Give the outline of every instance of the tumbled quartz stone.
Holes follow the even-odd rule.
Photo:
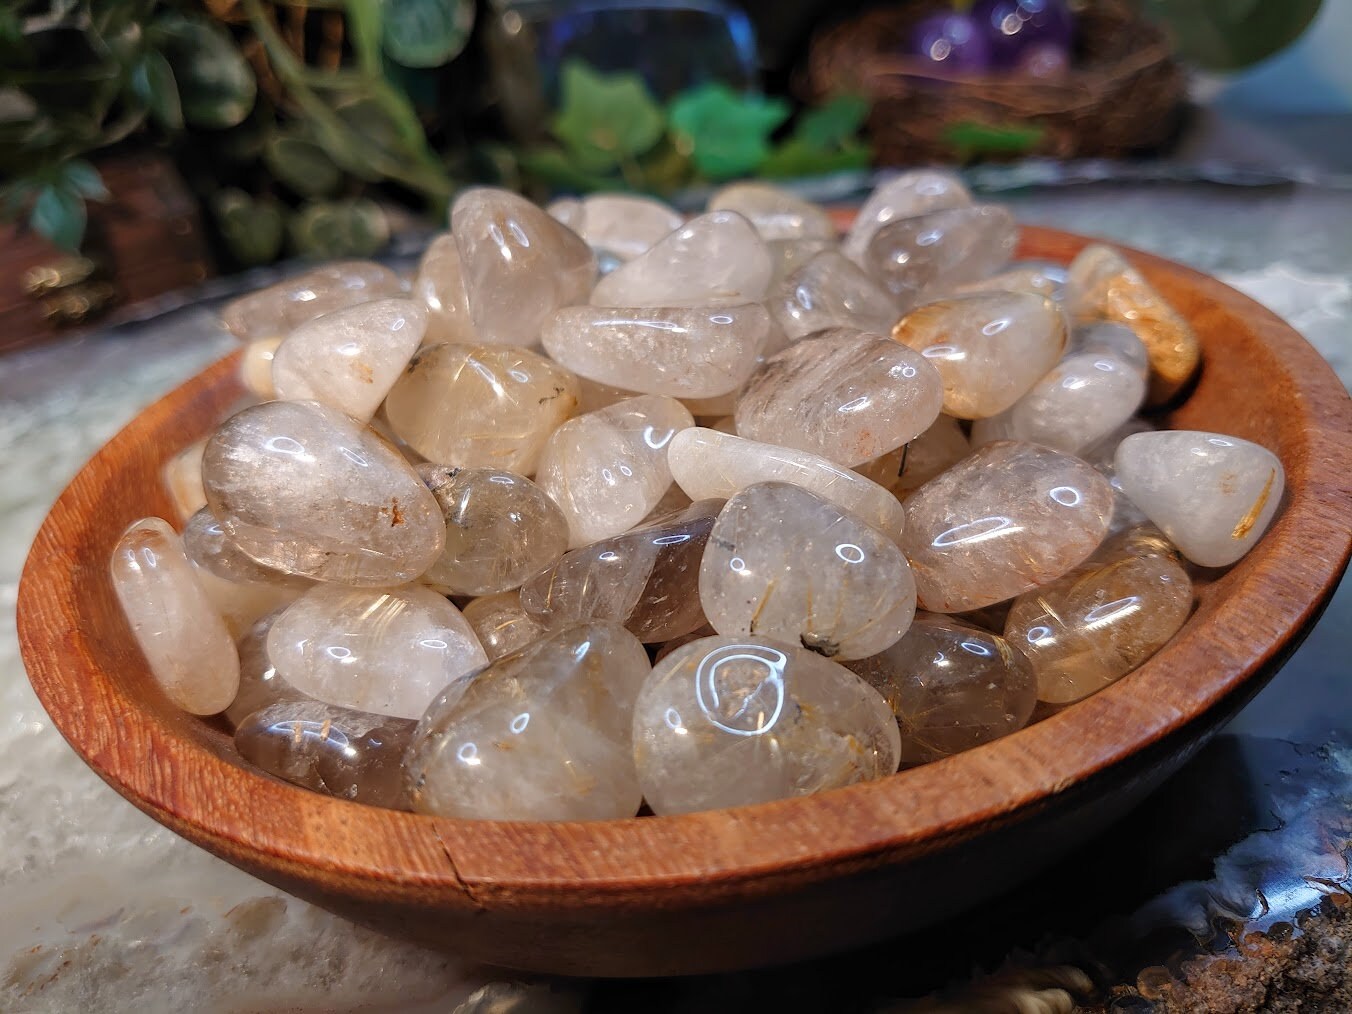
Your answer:
[[[259,618],[291,604],[305,588],[269,582],[240,582],[224,579],[204,567],[194,564],[194,572],[203,590],[224,622],[232,637],[237,639],[244,635]]]
[[[1151,406],[1163,404],[1179,392],[1197,370],[1201,357],[1200,344],[1192,327],[1115,249],[1099,244],[1087,246],[1072,262],[1069,269],[1068,299],[1071,315],[1076,324],[1106,321],[1121,323],[1131,328],[1146,347],[1150,363],[1150,380],[1147,401]]]
[[[934,211],[971,205],[971,196],[959,179],[950,173],[930,170],[918,170],[902,173],[879,184],[861,207],[841,247],[842,252],[861,266],[870,241],[879,228],[889,223]]]
[[[230,302],[222,310],[222,322],[236,337],[245,342],[285,335],[301,324],[322,314],[369,300],[401,295],[404,287],[398,276],[384,266],[369,261],[339,261],[313,269]]]
[[[822,239],[789,240],[769,241],[765,244],[771,257],[773,267],[770,284],[767,288],[767,296],[791,274],[806,264],[819,254],[825,251],[837,249],[837,244],[830,240]]]
[[[633,720],[633,749],[644,798],[657,815],[674,814],[745,805],[810,794],[890,775],[896,770],[900,748],[897,722],[879,694],[844,667],[795,645],[771,639],[721,636],[692,641],[674,651],[655,666],[638,697]]]
[[[996,415],[1010,407],[1058,363],[1066,343],[1066,328],[1062,314],[1049,299],[1022,293],[982,293],[929,303],[909,312],[892,330],[893,339],[921,353],[926,362],[934,366],[942,378],[944,413],[962,419],[975,419]]]
[[[1004,638],[945,615],[920,612],[903,638],[880,654],[844,664],[879,692],[895,715],[900,728],[900,761],[902,768],[930,762],[976,747],[1016,731],[1026,725],[1037,702],[1037,687],[1030,665]]]
[[[1192,583],[1166,540],[1143,529],[1121,535],[1071,572],[1016,598],[1006,620],[1005,637],[1027,657],[1036,675],[1038,699],[1052,705],[1070,704],[1102,689],[1139,666],[1164,645],[1186,621],[1193,603]]]
[[[674,480],[693,499],[721,498],[726,499],[755,484],[766,482],[787,482],[809,490],[897,540],[904,524],[904,510],[897,498],[876,483],[819,455],[698,427],[677,432],[668,449],[668,460]]]
[[[1134,332],[1125,325],[1113,322],[1097,322],[1073,327],[1067,349],[1071,353],[1104,353],[1113,355],[1127,362],[1147,377],[1149,369],[1149,355],[1144,345]]]
[[[625,532],[647,516],[671,486],[672,478],[667,458],[667,446],[676,433],[695,424],[688,410],[673,398],[646,395],[626,400],[569,421],[550,434],[540,457],[536,482],[560,507],[570,530],[569,545],[574,548]]]
[[[1019,231],[1009,210],[995,205],[980,205],[931,212],[885,225],[874,234],[867,248],[864,265],[901,306],[909,307],[951,292],[955,286],[995,273],[1010,260]]]
[[[859,267],[835,250],[825,250],[794,271],[777,286],[768,302],[780,326],[791,341],[827,328],[846,327],[886,334],[896,322],[900,315],[896,301]]]
[[[706,498],[626,533],[573,550],[551,567],[528,580],[521,589],[521,603],[526,612],[546,628],[557,629],[589,619],[609,620],[622,624],[645,643],[658,643],[691,631],[705,623],[699,595],[700,566],[708,539],[724,500]]]
[[[162,480],[180,520],[185,521],[206,504],[206,495],[202,480],[202,461],[207,441],[203,439],[188,446],[167,460],[162,467]]]
[[[541,336],[545,350],[554,360],[578,374],[602,384],[639,392],[685,398],[718,396],[741,387],[756,367],[757,358],[771,336],[772,324],[769,313],[757,303],[712,307],[570,307],[555,313],[545,325]]]
[[[303,589],[311,586],[313,582],[306,578],[269,567],[251,558],[236,546],[225,533],[224,528],[206,506],[193,514],[184,526],[182,537],[185,553],[193,563],[228,581],[244,583],[271,583]]]
[[[120,538],[111,557],[110,570],[113,586],[133,635],[146,660],[153,679],[176,707],[198,716],[220,713],[232,702],[240,682],[239,659],[232,636],[202,588],[176,534],[166,522],[152,516],[133,523]]]
[[[1065,302],[1068,273],[1066,266],[1054,262],[1036,261],[1016,262],[1002,272],[957,286],[953,290],[954,295],[993,291],[1020,292],[1042,296],[1060,304]]]
[[[453,680],[487,663],[487,656],[464,617],[449,601],[424,586],[413,585],[376,589],[319,585],[302,596],[275,621],[268,636],[267,654],[281,678],[300,692],[321,701],[342,707],[405,718],[418,718],[435,696]]]
[[[879,335],[839,327],[797,343],[772,357],[753,375],[736,404],[736,431],[747,438],[809,451],[851,468],[905,444],[930,426],[939,413],[944,398],[941,375],[919,354]]]
[[[274,402],[248,408],[228,419],[208,441],[202,467],[209,508],[231,541],[250,557],[271,568],[320,580],[364,586],[378,586],[405,582],[422,574],[443,551],[445,528],[438,504],[407,462],[366,427],[333,408],[314,402]]]
[[[476,598],[465,606],[462,612],[491,661],[516,651],[547,634],[546,628],[527,613],[521,604],[519,591],[512,591]]]
[[[1200,431],[1176,430],[1138,433],[1125,438],[1114,453],[1115,472],[1125,494],[1155,523],[1190,561],[1205,567],[1224,567],[1236,562],[1260,539],[1277,511],[1284,489],[1284,469],[1278,458],[1265,447],[1236,437]]]
[[[240,379],[247,391],[263,400],[272,400],[277,397],[273,374],[273,365],[276,353],[286,335],[281,334],[269,337],[257,339],[246,344],[240,353],[239,368]]]
[[[901,544],[914,572],[920,606],[927,611],[951,613],[979,609],[1053,580],[1081,563],[1101,543],[1107,531],[1113,507],[1113,490],[1107,480],[1084,461],[1039,445],[1009,441],[985,445],[913,493],[905,502],[907,518]]]
[[[1108,479],[1113,488],[1115,496],[1113,517],[1109,530],[1110,537],[1144,525],[1156,528],[1142,510],[1130,500],[1123,490],[1120,478],[1116,474],[1114,458],[1117,448],[1126,437],[1139,432],[1153,432],[1156,427],[1140,417],[1132,417],[1110,434],[1082,452],[1078,455],[1091,464]]]
[[[606,251],[624,262],[640,256],[680,227],[684,220],[680,214],[666,204],[651,198],[624,194],[602,193],[587,196],[577,203],[577,208],[561,220],[593,248]]]
[[[656,307],[734,305],[760,301],[767,291],[773,268],[769,252],[752,224],[737,212],[717,211],[696,217],[653,246],[650,250],[600,279],[591,294],[591,305],[605,307]]]
[[[286,609],[282,607],[258,619],[236,642],[240,668],[240,681],[235,697],[223,714],[232,728],[236,727],[248,716],[273,704],[311,699],[285,682],[277,673],[267,654],[267,638],[272,626]]]
[[[369,421],[420,345],[426,327],[427,313],[422,305],[411,300],[400,298],[375,300],[331,312],[299,326],[285,339],[274,355],[273,374],[276,397],[283,400],[313,400],[326,404],[362,421]]]
[[[570,371],[526,349],[448,344],[429,346],[418,353],[386,399],[384,414],[395,434],[427,460],[465,467],[495,467],[531,476],[548,435],[573,414],[578,402],[578,381]]]
[[[584,240],[525,198],[504,190],[476,186],[461,192],[454,202],[451,219],[467,300],[478,342],[489,345],[535,345],[544,321],[558,308],[585,302],[596,276],[596,259]]]
[[[419,467],[418,473],[436,498],[446,522],[445,551],[420,580],[444,594],[481,596],[508,591],[562,556],[568,545],[568,523],[558,506],[539,486],[519,474],[488,468],[463,468],[428,464]]]
[[[245,718],[234,732],[234,745],[245,760],[280,779],[341,799],[394,809],[407,809],[407,795],[402,772],[402,757],[417,725],[414,720],[367,713],[314,701],[300,700],[273,704]]]
[[[590,622],[559,630],[453,684],[426,710],[405,757],[405,772],[414,810],[447,817],[494,820],[601,820],[634,817],[642,798],[632,753],[633,704],[650,670],[647,652],[634,636],[614,623]]]
[[[799,644],[830,658],[851,659],[876,654],[894,643],[907,629],[915,611],[915,582],[906,559],[890,538],[829,501],[793,484],[773,482],[748,487],[728,501],[716,522],[702,561],[699,584],[700,599],[710,624],[723,635],[765,636]]]
[[[459,252],[454,237],[444,232],[432,240],[421,258],[412,288],[411,298],[422,301],[427,311],[427,321],[423,344],[450,342],[480,344],[470,313]]]
[[[740,182],[725,186],[713,194],[707,207],[711,211],[734,211],[744,216],[766,242],[808,239],[835,240],[836,230],[825,210],[819,206],[772,185],[756,182]]]
[[[897,497],[904,498],[965,457],[972,450],[969,441],[957,420],[950,416],[941,414],[928,429],[905,445],[896,479],[887,486]]]

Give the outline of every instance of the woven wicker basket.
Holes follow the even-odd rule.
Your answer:
[[[822,32],[813,41],[809,54],[807,88],[814,101],[838,93],[864,94],[874,102],[868,123],[877,164],[891,165],[1043,156],[1064,157],[1118,156],[1161,146],[1176,130],[1186,83],[1163,32],[1142,18],[1135,5],[1124,0],[1088,0],[1077,13],[1075,51],[1070,72],[1055,82],[1012,76],[938,77],[906,54],[912,27],[918,20],[948,5],[932,0],[915,1],[872,11]]]

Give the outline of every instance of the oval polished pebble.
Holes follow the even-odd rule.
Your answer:
[[[1130,328],[1120,323],[1104,321],[1076,326],[1072,329],[1067,350],[1071,353],[1107,353],[1122,359],[1147,377],[1149,369],[1149,358],[1147,348]]]
[[[240,681],[239,660],[233,639],[198,580],[175,532],[163,519],[149,517],[133,523],[121,537],[112,554],[110,568],[113,587],[135,639],[145,658],[153,678],[174,705],[194,715],[211,715],[221,712],[233,701]]]
[[[1123,492],[1155,523],[1190,561],[1205,567],[1224,567],[1236,562],[1256,543],[1272,521],[1284,492],[1284,469],[1279,459],[1268,449],[1237,437],[1200,431],[1176,430],[1138,433],[1127,437],[1119,444],[1113,461]]]
[[[459,253],[453,235],[444,232],[432,240],[421,258],[410,297],[422,301],[427,311],[427,322],[422,344],[449,342],[480,344],[470,312]]]
[[[403,284],[395,273],[380,264],[368,261],[338,261],[310,270],[234,300],[221,309],[221,318],[226,327],[239,339],[246,342],[285,335],[301,324],[323,314],[369,300],[402,295]]]
[[[891,222],[934,211],[972,205],[971,194],[953,173],[931,170],[915,170],[901,173],[879,184],[861,206],[841,247],[842,252],[853,261],[862,265],[870,241],[879,228]]]
[[[919,354],[881,336],[839,327],[793,345],[768,359],[753,375],[738,400],[735,414],[737,434],[761,441],[813,452],[851,468],[903,445],[928,428],[938,416],[944,397],[941,375]]]
[[[700,639],[681,646],[657,664],[643,686],[633,715],[633,751],[644,798],[659,816],[746,805],[813,793],[891,775],[897,768],[899,741],[897,722],[878,693],[844,667],[791,644],[770,639],[719,636]]]
[[[185,553],[194,564],[225,580],[240,583],[267,583],[302,589],[312,586],[313,582],[306,578],[269,567],[251,558],[236,546],[225,533],[224,528],[205,505],[190,517],[183,529],[182,537]]]
[[[847,327],[886,334],[896,322],[900,315],[897,302],[866,273],[836,250],[828,249],[817,254],[805,264],[793,271],[776,286],[767,302],[789,340],[794,341],[820,330],[835,327]]]
[[[462,612],[491,661],[516,651],[547,634],[546,628],[526,612],[521,603],[519,590],[514,590],[493,595],[476,598],[465,606]]]
[[[765,636],[800,644],[829,658],[861,658],[881,652],[902,636],[915,613],[915,582],[905,557],[890,538],[818,495],[789,483],[771,482],[748,487],[728,501],[713,528],[700,570],[699,597],[710,624],[724,636]]]
[[[831,240],[836,239],[836,229],[824,209],[783,189],[769,184],[751,181],[726,185],[713,194],[707,207],[711,211],[734,211],[744,216],[766,242],[806,239]]]
[[[646,651],[634,636],[614,623],[592,622],[563,629],[495,661],[472,676],[448,687],[423,716],[404,760],[414,810],[446,817],[493,820],[600,820],[633,817],[642,802],[631,746],[634,701],[650,669]]]
[[[676,433],[695,424],[688,410],[673,398],[644,394],[570,420],[551,434],[541,454],[536,482],[560,507],[570,529],[569,546],[574,548],[622,533],[645,519],[669,488],[672,482],[666,448]]]
[[[557,504],[539,486],[519,474],[488,468],[461,468],[427,464],[417,470],[441,507],[446,527],[446,549],[420,580],[445,594],[482,596],[508,591],[562,556],[568,546],[568,523]]]
[[[414,358],[385,401],[385,416],[396,435],[429,461],[464,467],[495,467],[531,476],[545,441],[577,408],[579,393],[577,377],[563,367],[527,349],[445,343],[424,348]]]
[[[993,274],[1009,262],[1019,233],[1011,212],[997,205],[979,205],[934,211],[884,225],[870,238],[863,266],[902,307],[910,307],[948,293],[957,286]]]
[[[379,589],[319,585],[300,597],[274,623],[268,635],[267,654],[281,678],[300,692],[321,701],[346,708],[405,718],[418,718],[436,695],[453,680],[487,663],[487,656],[464,617],[447,599],[424,587],[412,585]]]
[[[276,703],[311,699],[279,677],[267,654],[267,638],[272,626],[285,610],[284,606],[258,619],[236,642],[240,666],[240,682],[235,698],[222,714],[233,729],[250,715]]]
[[[612,193],[591,194],[581,200],[571,220],[563,220],[593,248],[606,251],[624,262],[640,256],[681,226],[684,220],[680,214],[661,201],[636,195]]]
[[[250,557],[272,568],[320,580],[367,586],[387,585],[411,580],[425,571],[444,549],[444,526],[438,504],[405,460],[367,428],[335,409],[313,402],[275,402],[244,409],[223,423],[208,441],[203,463],[204,484],[212,514],[219,519],[226,535]]]
[[[995,291],[1018,292],[1042,296],[1060,304],[1065,303],[1068,274],[1065,265],[1047,261],[1025,261],[1015,263],[1002,272],[954,287],[952,295],[961,295]]]
[[[927,611],[950,613],[979,609],[1056,579],[1082,562],[1105,539],[1113,509],[1113,490],[1106,478],[1080,459],[1035,444],[1001,441],[984,446],[912,494],[905,502],[907,518],[901,544],[913,568],[920,606]]]
[[[1028,662],[1002,637],[942,614],[918,613],[907,634],[883,653],[844,664],[881,694],[898,720],[901,733],[900,761],[902,768],[922,764],[959,753],[1017,731],[1028,723],[1038,699],[1037,685]]]

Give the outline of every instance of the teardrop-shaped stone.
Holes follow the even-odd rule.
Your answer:
[[[1278,458],[1268,449],[1237,437],[1200,431],[1174,430],[1139,433],[1125,438],[1115,452],[1115,469],[1125,494],[1155,523],[1190,561],[1205,567],[1223,567],[1234,563],[1250,550],[1269,526],[1279,506],[1284,488],[1284,469]]]
[[[454,202],[451,219],[468,303],[478,341],[486,345],[536,345],[543,322],[558,308],[585,302],[596,276],[596,258],[583,240],[525,198],[504,190],[476,186],[461,192]]]
[[[751,303],[737,306],[652,308],[581,306],[560,310],[546,323],[541,337],[546,353],[575,373],[601,383],[633,391],[677,397],[709,397],[735,390],[748,379],[773,327],[770,316],[762,305]]]
[[[842,253],[861,266],[870,241],[879,228],[889,223],[934,211],[971,205],[971,195],[959,179],[951,173],[931,170],[917,170],[902,173],[880,183],[861,206],[841,247]]]
[[[941,413],[927,430],[905,445],[903,457],[897,470],[897,478],[887,487],[896,496],[903,499],[965,457],[972,450],[969,441],[957,420]]]
[[[761,301],[768,287],[773,268],[769,253],[753,225],[739,213],[717,210],[692,219],[638,257],[626,263],[600,280],[591,294],[591,305],[606,307],[654,307],[732,305]]]
[[[881,336],[839,327],[793,345],[767,360],[754,374],[738,400],[735,416],[738,434],[748,438],[809,451],[851,468],[904,444],[928,428],[937,416],[944,398],[942,378],[921,355]]]
[[[225,305],[221,314],[223,323],[239,339],[246,342],[285,335],[304,322],[337,309],[374,299],[402,295],[403,285],[397,275],[382,265],[367,261],[339,261],[315,268],[273,285],[236,299]]]
[[[1036,675],[1038,699],[1053,705],[1065,705],[1095,693],[1135,669],[1157,651],[1178,631],[1189,615],[1193,602],[1192,583],[1166,540],[1141,529],[1116,538],[1079,567],[1060,578],[1016,598],[1005,624],[1005,637],[1027,657]]]
[[[694,425],[692,415],[675,399],[654,395],[643,395],[570,420],[551,434],[542,452],[535,481],[560,506],[570,529],[570,547],[577,547],[624,532],[646,517],[671,485],[672,478],[667,458],[667,446],[676,432]]]
[[[133,523],[121,537],[111,557],[110,571],[114,589],[135,639],[145,658],[153,678],[176,707],[198,716],[220,713],[232,702],[239,684],[239,660],[233,639],[200,584],[174,530],[162,519],[151,517]]]
[[[805,239],[835,240],[836,229],[824,209],[781,188],[758,182],[739,182],[725,186],[714,193],[707,206],[710,211],[734,211],[744,216],[766,242]]]
[[[956,286],[952,289],[952,296],[995,291],[1026,293],[1046,297],[1059,305],[1065,302],[1068,271],[1064,265],[1048,261],[1022,261],[1014,264],[1002,272]]]
[[[236,642],[240,668],[239,688],[234,699],[223,715],[233,729],[252,714],[273,704],[311,699],[290,685],[278,675],[267,654],[267,639],[272,626],[286,609],[282,607],[260,618]]]
[[[592,622],[563,629],[495,662],[451,687],[427,709],[404,759],[414,810],[454,818],[500,820],[600,820],[633,817],[642,800],[632,753],[633,704],[650,670],[647,653],[636,637],[614,623]]]
[[[949,293],[955,286],[991,275],[1007,264],[1014,250],[1018,231],[1011,212],[997,205],[979,205],[932,212],[884,225],[870,239],[864,265],[901,306],[909,307]]]
[[[421,349],[389,394],[383,412],[395,433],[429,461],[464,467],[495,467],[530,476],[534,471],[547,436],[573,414],[578,402],[578,383],[574,374],[538,354],[519,348],[441,344]]]
[[[831,658],[863,658],[884,650],[904,634],[915,612],[915,583],[905,556],[887,536],[819,496],[792,484],[773,482],[748,487],[728,501],[715,524],[700,570],[700,598],[709,623],[723,635],[767,636],[798,644]]]
[[[1051,300],[1023,293],[983,293],[929,303],[910,312],[893,327],[892,336],[899,342],[920,352],[943,378],[943,413],[964,419],[975,419],[995,415],[1010,407],[1060,361],[1066,342],[1066,328],[1062,314]]]
[[[464,618],[451,602],[425,587],[414,585],[375,589],[320,585],[303,595],[275,621],[268,636],[268,656],[281,678],[300,692],[321,701],[342,707],[406,718],[418,718],[437,694],[455,679],[484,665],[488,658]]]
[[[223,527],[206,506],[195,512],[184,526],[182,537],[185,552],[194,564],[225,580],[241,583],[268,583],[301,589],[311,587],[313,582],[306,578],[269,567],[255,560],[240,550],[226,534]]]
[[[490,660],[495,660],[520,649],[544,636],[548,631],[526,612],[521,604],[519,591],[513,591],[476,598],[464,607],[463,615],[470,624]]]
[[[778,284],[768,303],[789,340],[796,340],[819,330],[835,327],[844,327],[887,334],[900,316],[897,302],[860,268],[835,249],[820,252]]]
[[[651,198],[625,194],[599,193],[582,198],[573,220],[565,222],[593,248],[606,251],[624,262],[640,256],[681,226],[684,220],[680,214],[664,203]]]
[[[261,400],[274,400],[277,396],[273,373],[273,365],[276,353],[287,335],[281,334],[252,341],[245,345],[240,354],[240,378],[246,390]]]
[[[942,614],[918,613],[907,634],[883,653],[844,664],[881,694],[897,718],[901,733],[901,766],[908,767],[941,759],[1008,735],[1026,725],[1037,702],[1037,685],[1028,662],[1002,637]]]
[[[785,482],[800,486],[858,517],[896,540],[904,524],[904,511],[898,499],[878,484],[819,455],[723,433],[716,430],[696,427],[676,433],[668,449],[668,460],[674,479],[692,499],[729,498],[750,486],[765,482]]]
[[[521,589],[521,605],[546,628],[555,629],[596,618],[620,623],[647,644],[661,642],[696,629],[706,621],[698,598],[700,566],[710,532],[724,502],[720,500],[703,500],[623,534],[569,552],[553,566],[527,581]]]
[[[1103,541],[1113,511],[1113,491],[1107,480],[1084,461],[1039,445],[1002,440],[982,447],[912,494],[905,502],[907,518],[901,544],[913,568],[921,609],[952,614],[984,607],[1054,580],[1082,562]]]
[[[206,495],[202,479],[202,462],[207,440],[203,439],[188,446],[166,461],[162,469],[162,480],[180,520],[185,521],[206,504]]]
[[[746,805],[809,794],[891,775],[897,768],[900,738],[896,721],[878,693],[844,667],[794,645],[769,638],[719,637],[696,640],[677,649],[657,664],[640,692],[633,720],[634,756],[644,797],[656,814],[675,814]]]
[[[427,310],[427,323],[422,343],[429,345],[444,342],[480,344],[470,312],[459,253],[454,237],[449,233],[443,233],[433,239],[421,258],[410,297],[422,301]]]
[[[436,498],[446,522],[446,549],[421,580],[444,594],[480,596],[508,591],[560,558],[568,547],[568,523],[558,506],[539,486],[519,474],[488,468],[459,468],[430,464],[419,467],[419,474]]]

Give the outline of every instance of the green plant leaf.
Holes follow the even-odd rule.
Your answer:
[[[560,110],[551,126],[552,131],[566,147],[577,165],[588,172],[602,171],[649,151],[664,134],[662,112],[641,78],[632,72],[603,76],[581,61],[569,60],[562,69]]]
[[[85,159],[72,159],[64,164],[61,169],[61,175],[66,186],[87,199],[106,201],[110,196],[98,170]]]
[[[468,42],[475,21],[475,6],[473,0],[384,0],[383,43],[385,51],[395,63],[412,68],[430,68],[444,65],[460,53]]]
[[[361,71],[368,76],[378,76],[381,71],[382,0],[346,0],[345,7],[347,36]]]
[[[591,171],[577,164],[563,150],[552,148],[535,148],[520,152],[519,161],[522,170],[549,187],[561,190],[580,192],[615,188],[615,177]]]
[[[831,99],[824,105],[804,111],[799,118],[794,128],[793,137],[804,146],[829,151],[837,148],[854,138],[866,119],[871,105],[865,97],[854,95],[840,95]]]
[[[1278,52],[1296,40],[1312,22],[1321,6],[1321,0],[1145,0],[1144,7],[1147,15],[1167,27],[1182,58],[1203,68],[1218,71],[1235,70],[1258,62]]]
[[[948,125],[942,132],[942,139],[954,148],[962,159],[984,154],[1022,154],[1032,151],[1045,134],[1045,129],[1035,124],[998,126],[970,121],[960,121]]]
[[[783,179],[811,176],[866,169],[870,163],[871,154],[868,148],[856,142],[848,143],[832,151],[825,151],[794,136],[777,147],[756,167],[757,174],[768,178]]]
[[[281,254],[285,230],[283,210],[280,204],[272,199],[255,200],[243,191],[228,187],[214,195],[212,205],[220,235],[231,253],[242,266],[249,266],[270,263]]]
[[[251,69],[224,28],[211,21],[170,13],[157,18],[149,34],[167,61],[177,82],[184,120],[194,126],[219,129],[234,126],[243,121],[252,108],[256,97],[256,83]]]
[[[389,241],[389,223],[383,210],[373,201],[363,198],[329,202],[311,202],[300,209],[289,222],[292,244],[300,254],[317,258],[364,257],[374,255]]]
[[[174,130],[182,128],[184,122],[182,108],[177,85],[172,69],[162,54],[150,49],[132,70],[130,78],[130,86],[133,92],[148,108],[152,117],[164,128]]]
[[[60,248],[73,252],[78,250],[86,229],[87,215],[84,198],[72,190],[48,184],[41,189],[33,206],[29,221],[32,228],[38,233]]]
[[[279,133],[267,138],[262,153],[263,162],[276,178],[297,194],[306,197],[327,196],[337,191],[342,183],[342,172],[321,146],[308,138],[295,133]]]
[[[769,151],[769,137],[788,117],[790,111],[787,102],[758,95],[739,94],[722,84],[707,84],[677,96],[669,106],[669,117],[676,139],[677,149],[688,153],[698,169],[711,179],[725,179],[749,172],[764,160]]]

